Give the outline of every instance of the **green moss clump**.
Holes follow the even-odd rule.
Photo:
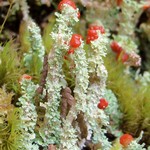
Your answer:
[[[19,58],[17,52],[18,48],[14,43],[12,40],[8,42],[3,46],[0,48],[2,48],[0,52],[0,86],[1,88],[4,84],[6,85],[6,89],[11,90],[17,92],[18,92],[19,85],[18,83],[18,79],[22,71],[22,69],[20,67]]]
[[[150,105],[149,101],[150,95],[150,87],[147,85],[140,84],[134,80],[132,76],[135,76],[132,74],[125,73],[126,67],[122,62],[116,61],[114,56],[113,53],[109,53],[107,57],[105,59],[105,64],[108,71],[108,75],[107,86],[114,92],[117,97],[120,107],[120,108],[123,113],[123,121],[122,128],[124,133],[129,133],[135,136],[138,136],[141,131],[143,130],[145,131],[144,135],[144,137],[146,133],[146,137],[150,136]],[[146,139],[145,138],[145,142],[150,142]]]

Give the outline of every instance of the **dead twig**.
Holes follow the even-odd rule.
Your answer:
[[[62,118],[66,118],[67,115],[71,107],[71,106],[75,105],[75,101],[73,96],[71,95],[71,91],[69,87],[66,87],[66,88],[62,90],[61,95],[62,93],[61,106],[60,104],[61,110],[61,116]]]
[[[85,120],[84,119],[84,115],[81,111],[79,115],[78,113],[77,120],[80,130],[81,134],[81,137],[82,139],[87,137],[88,133],[88,132]]]

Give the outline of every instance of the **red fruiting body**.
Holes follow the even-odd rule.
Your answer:
[[[72,48],[68,50],[68,54],[74,54],[74,49]]]
[[[117,53],[117,57],[116,58],[117,60],[121,60],[123,63],[127,61],[129,59],[129,55],[124,51],[120,52],[122,53]]]
[[[82,36],[79,34],[73,34],[72,37],[78,39],[82,39]]]
[[[78,20],[80,17],[80,12],[78,12],[77,14]]]
[[[91,25],[87,31],[87,35],[86,42],[88,44],[92,41],[96,40],[98,37],[98,32],[97,34],[98,29],[101,33],[102,34],[106,33],[105,32],[104,28],[101,26],[92,25],[92,27]]]
[[[87,34],[87,38],[86,41],[88,45],[91,41],[92,41],[96,40],[98,37],[97,31],[95,30],[88,29]]]
[[[110,45],[111,48],[113,52],[120,54],[123,49],[122,48],[116,41],[113,41]]]
[[[120,139],[120,144],[124,146],[125,147],[126,147],[133,141],[133,137],[129,134],[125,134],[121,136]]]
[[[72,8],[76,9],[76,7],[75,3],[71,0],[62,0],[58,5],[58,10],[60,10],[61,11],[64,4],[70,5]]]
[[[94,30],[99,30],[101,33],[102,34],[106,33],[105,32],[105,28],[104,30],[103,26],[91,25],[89,28],[89,29]]]
[[[92,39],[88,36],[87,35],[86,42],[88,44],[90,44],[91,40]]]
[[[70,46],[74,48],[78,48],[81,44],[81,42],[82,36],[78,34],[73,34],[69,44],[70,44]]]
[[[108,103],[106,99],[102,98],[101,98],[99,103],[98,104],[98,108],[101,109],[105,109],[108,105]]]
[[[128,54],[124,52],[121,59],[123,63],[127,61],[129,59],[129,55]]]
[[[122,4],[123,0],[117,0],[117,6],[120,6]]]
[[[23,80],[31,80],[32,78],[30,75],[24,74],[20,77],[19,82],[20,84],[22,81]]]
[[[116,41],[113,41],[110,45],[111,48],[113,52],[117,53],[117,55],[116,59],[118,60],[122,60],[123,63],[127,61],[129,58],[129,56],[123,49]]]
[[[146,10],[150,8],[150,2],[149,4],[145,4],[143,7],[143,10]]]
[[[87,34],[89,37],[94,36],[94,37],[99,35],[97,35],[97,31],[92,29],[88,29],[87,32]]]
[[[68,60],[68,58],[65,54],[64,59],[67,60]]]

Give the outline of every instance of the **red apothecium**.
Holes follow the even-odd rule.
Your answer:
[[[97,107],[100,109],[105,109],[108,105],[108,101],[106,99],[102,98],[101,98],[99,102]]]
[[[129,55],[128,54],[124,52],[121,59],[123,63],[127,61],[129,59]]]
[[[102,26],[92,25],[91,25],[87,31],[87,35],[86,42],[88,44],[92,41],[96,40],[98,38],[98,34],[97,31],[99,30],[101,34],[104,34],[105,32],[104,28]]]
[[[19,82],[20,84],[22,81],[23,80],[31,80],[32,78],[30,75],[24,74],[20,77]]]
[[[116,58],[117,60],[121,60],[123,63],[127,61],[129,59],[129,55],[124,51],[123,51],[119,53],[117,53],[117,57]]]
[[[60,3],[58,5],[58,10],[60,10],[61,11],[64,4],[70,5],[72,8],[76,9],[77,8],[75,4],[72,0],[64,0],[60,1]]]
[[[126,147],[133,141],[133,137],[129,134],[125,134],[121,136],[120,139],[120,144],[124,146],[125,147]]]
[[[93,25],[92,25],[88,28],[91,30],[99,30],[101,33],[102,34],[106,33],[105,32],[105,30],[103,26]]]
[[[68,54],[74,54],[74,49],[72,48],[68,50]]]
[[[78,48],[81,44],[81,42],[82,36],[78,34],[73,34],[71,38],[70,43],[69,43],[72,48]]]
[[[120,6],[122,4],[123,0],[117,0],[117,6]]]
[[[122,53],[120,52],[124,49],[117,43],[119,42],[113,41],[112,41],[110,45],[111,48],[113,52],[118,53]]]

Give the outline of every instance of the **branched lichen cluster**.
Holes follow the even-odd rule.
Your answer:
[[[110,149],[111,145],[108,141],[107,137],[105,136],[106,130],[102,129],[103,124],[105,126],[107,126],[109,123],[109,119],[106,115],[103,110],[99,110],[98,111],[97,106],[99,99],[103,97],[105,93],[106,84],[107,76],[107,71],[104,65],[103,58],[104,57],[106,56],[106,52],[107,50],[106,46],[108,42],[107,36],[105,34],[103,35],[99,33],[99,38],[94,41],[91,42],[91,50],[88,55],[89,55],[88,61],[89,63],[89,73],[91,76],[91,80],[90,84],[88,88],[87,99],[87,109],[86,113],[87,121],[91,127],[88,129],[93,131],[93,142],[96,143],[100,142],[103,149]]]
[[[85,112],[86,110],[86,95],[89,81],[88,80],[89,76],[88,75],[88,64],[86,58],[85,49],[84,51],[83,46],[81,46],[77,49],[76,50],[74,56],[75,68],[74,72],[76,76],[75,82],[74,95],[76,102],[76,108],[78,112],[82,111]]]
[[[0,46],[0,150],[45,150],[49,149],[66,150],[80,150],[86,148],[98,150],[145,150],[150,143],[150,119],[149,115],[150,105],[149,101],[150,93],[150,73],[146,70],[142,75],[140,69],[132,68],[130,66],[140,67],[141,63],[141,57],[136,53],[140,52],[135,32],[138,19],[143,11],[142,9],[143,3],[132,0],[99,0],[90,1],[76,0],[87,9],[81,11],[82,21],[86,23],[81,25],[85,29],[90,25],[86,36],[86,30],[78,33],[80,25],[76,25],[80,18],[79,10],[71,0],[62,0],[58,7],[59,12],[55,12],[55,19],[52,15],[52,23],[50,23],[47,31],[51,30],[51,33],[44,33],[46,38],[43,43],[40,27],[29,17],[29,7],[27,1],[16,1],[14,7],[21,7],[23,18],[23,22],[20,29],[21,46],[18,58],[17,51],[11,50],[17,48],[13,46],[12,41]],[[130,136],[130,143],[127,145],[122,142],[120,137],[125,133]],[[114,41],[120,46],[121,52],[119,53],[114,51],[111,44]],[[101,99],[106,101],[106,107],[100,107]],[[121,60],[123,53],[127,54],[127,60]],[[86,43],[85,36],[89,37],[91,41]],[[81,39],[74,42],[73,36]],[[99,27],[104,30],[103,34],[100,30]],[[147,144],[138,144],[144,141]],[[19,79],[20,73],[24,75]],[[50,44],[44,45],[49,40]],[[27,28],[23,29],[25,25]],[[47,34],[50,34],[48,38]]]
[[[48,102],[45,103],[46,110],[45,119],[47,123],[43,130],[44,133],[39,133],[42,134],[42,138],[44,139],[44,143],[51,144],[59,144],[60,142],[60,136],[61,132],[65,132],[64,130],[62,131],[61,126],[60,113],[58,109],[59,109],[61,96],[60,93],[61,89],[66,86],[66,82],[64,78],[62,67],[63,63],[63,57],[68,48],[67,44],[63,44],[66,42],[69,42],[69,38],[70,38],[72,33],[71,29],[71,25],[69,28],[68,24],[72,25],[75,23],[74,22],[78,21],[77,15],[77,11],[75,10],[71,7],[67,5],[66,5],[64,9],[63,8],[62,13],[56,13],[57,18],[56,20],[56,24],[54,28],[54,30],[51,34],[51,35],[53,39],[57,44],[54,45],[51,52],[50,52],[48,60],[49,67],[47,79],[46,87],[48,95]]]
[[[84,106],[88,105],[86,103],[86,95],[89,81],[88,80],[89,76],[88,75],[88,65],[87,63],[85,50],[83,48],[83,42],[80,47],[76,49],[74,55],[72,56],[73,62],[74,60],[75,67],[73,71],[73,72],[75,75],[75,84],[74,93],[74,97],[76,101],[76,105],[71,108],[67,116],[65,122],[63,122],[64,126],[63,131],[67,130],[65,129],[67,124],[71,124],[73,120],[77,118],[77,115],[81,112],[86,112],[86,107]],[[67,134],[63,133],[63,136],[66,136],[66,137],[62,144],[63,145],[64,145],[66,140],[67,141],[71,144],[66,144],[67,145],[66,148],[69,149],[69,147],[68,146],[74,147],[75,150],[79,150],[80,149],[78,145],[77,147],[77,135],[75,134],[77,131],[77,129],[75,129],[71,126],[69,127],[73,130],[72,131],[70,134],[73,134],[74,132],[76,138],[70,139],[65,135],[67,135]],[[63,146],[64,148],[65,148],[65,146]],[[68,136],[70,136],[69,134],[68,135]]]

